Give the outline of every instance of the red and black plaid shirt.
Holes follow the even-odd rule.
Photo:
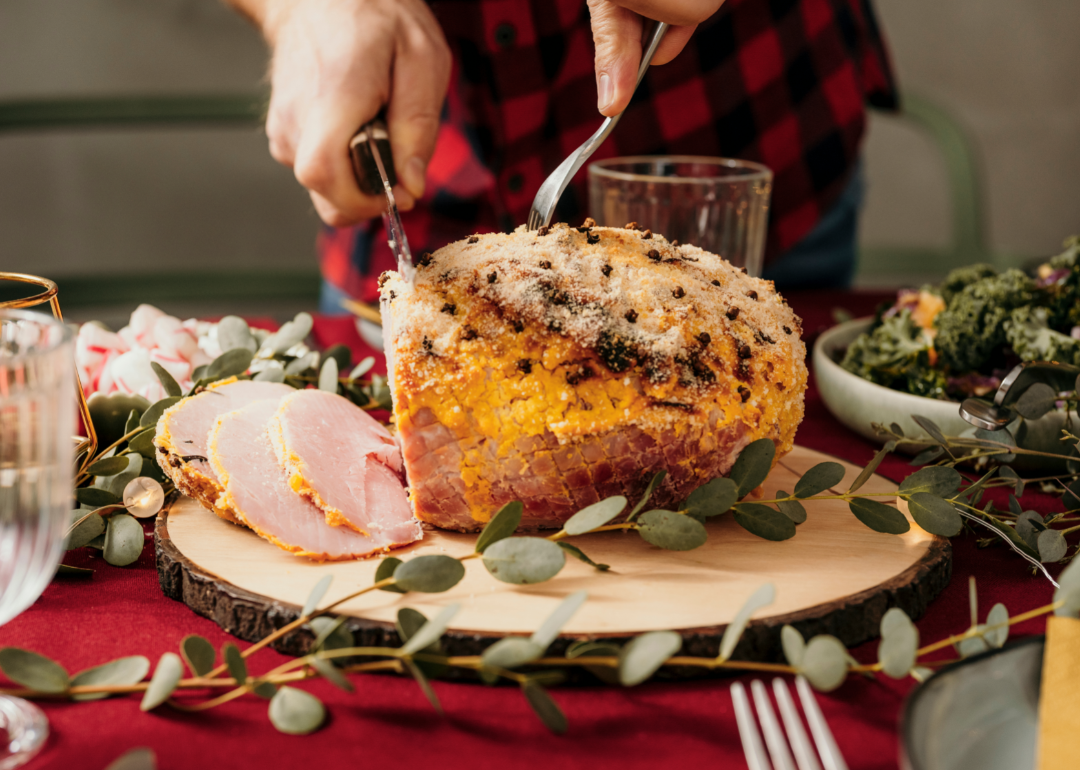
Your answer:
[[[593,159],[627,155],[682,154],[735,157],[760,161],[775,172],[766,262],[787,251],[808,233],[844,188],[859,153],[867,103],[891,110],[898,103],[886,51],[868,0],[727,0],[717,14],[701,25],[675,61],[648,71],[618,127]],[[592,37],[585,0],[431,0],[455,56],[456,67],[436,150],[428,172],[428,190],[419,208],[402,216],[414,252],[434,249],[475,232],[509,230],[525,221],[535,192],[548,174],[598,127]],[[394,266],[380,221],[359,227],[322,232],[319,246],[324,278],[347,294],[370,302],[377,298],[376,276]],[[563,197],[556,218],[574,223],[586,215],[586,176],[583,168]]]

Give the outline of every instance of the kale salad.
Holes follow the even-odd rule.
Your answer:
[[[1052,360],[1080,365],[1080,235],[1066,240],[1064,252],[1038,267],[1033,276],[1015,268],[1001,272],[986,264],[955,269],[940,285],[900,291],[895,302],[879,309],[870,330],[850,344],[841,365],[847,370],[874,383],[919,396],[958,401],[969,396],[984,396],[996,390],[1002,379],[1019,361]]]

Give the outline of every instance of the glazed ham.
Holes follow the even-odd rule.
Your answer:
[[[421,537],[420,525],[413,517],[400,474],[403,467],[400,449],[387,429],[342,396],[318,390],[298,390],[283,398],[269,424],[268,433],[279,463],[286,473],[292,490],[307,499],[325,514],[327,523],[332,526],[352,529],[382,542],[398,544],[411,542]]]
[[[766,436],[776,443],[778,458],[791,449],[802,414],[807,375],[800,322],[769,282],[749,277],[716,255],[641,230],[558,225],[538,231],[479,235],[424,256],[415,287],[390,272],[381,279],[382,313],[395,416],[415,516],[437,526],[464,531],[478,531],[496,510],[513,499],[524,502],[523,529],[555,528],[583,506],[618,493],[637,500],[657,470],[668,474],[650,503],[658,507],[676,505],[698,486],[728,472],[739,452],[752,441]]]
[[[293,492],[268,435],[267,425],[278,409],[279,399],[256,402],[218,417],[209,435],[210,464],[224,488],[217,505],[229,511],[259,535],[285,550],[319,560],[338,560],[359,558],[409,542],[420,536],[411,529],[409,539],[397,540],[382,533],[368,537],[350,528],[329,525],[323,512],[307,499]],[[402,494],[400,482],[396,482],[398,494]]]
[[[226,520],[235,523],[241,523],[229,507],[215,505],[223,489],[208,460],[207,440],[209,432],[220,415],[264,399],[278,399],[296,391],[286,384],[229,379],[212,385],[197,395],[184,399],[163,413],[158,423],[154,442],[157,447],[159,465],[180,491],[197,500]]]

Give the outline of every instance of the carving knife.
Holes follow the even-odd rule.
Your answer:
[[[415,285],[415,267],[392,189],[397,181],[386,123],[378,117],[362,128],[350,141],[350,154],[357,183],[361,191],[369,195],[385,195],[387,207],[383,214],[389,245],[396,259],[398,272],[411,285]]]

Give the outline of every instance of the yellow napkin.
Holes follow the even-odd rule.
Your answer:
[[[1077,738],[1080,733],[1080,619],[1054,616],[1048,619],[1039,711],[1038,770],[1075,770],[1079,765]]]

